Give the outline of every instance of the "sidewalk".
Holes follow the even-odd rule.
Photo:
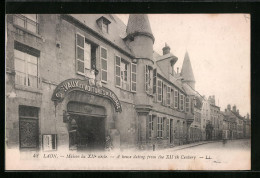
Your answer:
[[[222,140],[214,140],[212,141],[202,141],[188,144],[175,146],[174,147],[165,149],[166,150],[168,150],[175,151],[184,149],[197,146],[210,143],[217,142],[222,142]]]

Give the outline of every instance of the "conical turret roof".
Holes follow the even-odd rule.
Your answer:
[[[184,81],[194,81],[195,83],[195,80],[191,64],[188,52],[186,52],[185,55],[183,63],[181,73],[182,78],[183,76]]]
[[[151,28],[149,20],[147,14],[130,14],[129,17],[126,31],[127,35],[135,34],[138,33],[142,33],[148,35],[154,39],[154,37]]]

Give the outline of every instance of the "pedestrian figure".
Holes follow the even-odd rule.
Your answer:
[[[108,136],[106,137],[105,150],[107,151],[111,151],[113,148],[110,136]]]
[[[223,145],[225,145],[227,143],[227,139],[224,138],[223,141]]]

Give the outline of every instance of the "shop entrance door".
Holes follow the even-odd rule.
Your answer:
[[[71,130],[69,140],[70,138],[70,148],[73,148],[79,150],[104,150],[105,146],[105,117],[101,117],[85,116],[79,115],[73,116],[72,117],[75,121],[76,126],[73,127],[76,129]]]

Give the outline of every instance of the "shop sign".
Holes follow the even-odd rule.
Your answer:
[[[113,91],[110,90],[104,87],[97,87],[94,83],[94,85],[89,82],[89,80],[73,79],[68,79],[59,84],[54,91],[53,95],[52,96],[52,101],[56,102],[62,102],[65,97],[69,92],[74,91],[82,91],[91,94],[103,97],[108,99],[112,102],[115,107],[116,112],[121,112],[122,110],[122,108],[119,100]]]

